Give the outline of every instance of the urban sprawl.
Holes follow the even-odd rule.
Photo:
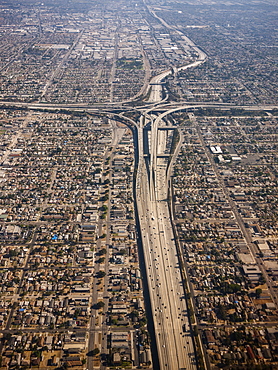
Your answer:
[[[0,369],[83,370],[111,369],[198,370],[278,370],[278,221],[277,50],[277,3],[273,0],[205,1],[115,0],[107,2],[73,0],[19,1],[4,0],[0,5],[0,353]]]

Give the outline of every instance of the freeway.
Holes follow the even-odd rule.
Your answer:
[[[197,369],[194,344],[189,319],[189,314],[186,303],[181,270],[171,222],[168,204],[169,175],[171,167],[167,155],[169,151],[169,131],[165,130],[167,115],[182,110],[191,110],[193,106],[187,104],[168,108],[168,110],[158,115],[151,109],[142,114],[138,124],[136,124],[138,145],[137,143],[138,157],[136,184],[136,200],[140,231],[145,263],[146,275],[150,299],[150,308],[153,319],[154,332],[159,364],[157,368],[162,369]],[[165,145],[168,140],[168,149]],[[200,107],[199,103],[195,108]]]
[[[197,59],[194,62],[188,63],[179,67],[174,66],[153,77],[150,81],[149,85],[150,87],[150,95],[148,101],[154,103],[158,102],[162,102],[163,89],[162,88],[162,83],[165,78],[172,74],[176,74],[179,72],[187,69],[196,67],[204,63],[207,59],[207,55],[199,48],[186,36],[179,30],[174,26],[169,25],[165,20],[158,16],[155,12],[150,6],[146,4],[145,0],[143,1],[150,14],[154,17],[164,26],[172,33],[180,36],[182,41],[181,46],[182,44],[193,51],[198,55]]]
[[[167,199],[168,193],[168,158],[160,156],[166,152],[166,141],[168,133],[158,129],[158,124],[162,124],[161,120],[150,117],[142,116],[137,127],[138,137],[138,166],[136,184],[136,198],[139,221],[142,238],[142,243],[145,261],[145,265],[151,305],[151,311],[154,323],[156,346],[158,355],[159,369],[197,369],[193,342],[191,335],[183,284],[169,211]],[[144,153],[147,147],[150,154],[150,160],[145,162]],[[144,125],[151,128],[149,135],[144,135]]]
[[[143,86],[142,90],[149,91],[150,95],[144,106],[130,107],[127,102],[113,102],[112,76],[110,80],[111,91],[109,104],[90,105],[86,104],[52,104],[46,103],[0,102],[0,104],[27,108],[33,110],[39,109],[84,111],[104,114],[107,113],[118,117],[134,127],[137,132],[137,151],[136,200],[138,216],[150,302],[150,309],[153,319],[155,343],[157,350],[158,364],[154,364],[155,368],[171,370],[197,369],[196,355],[185,295],[183,277],[178,257],[168,204],[169,175],[175,155],[173,155],[171,163],[166,155],[169,148],[169,131],[161,130],[166,124],[167,115],[182,110],[193,110],[197,108],[210,108],[228,109],[235,108],[247,110],[263,110],[278,109],[275,105],[247,106],[238,106],[230,104],[212,103],[189,103],[185,101],[170,103],[166,99],[162,100],[163,81],[171,74],[175,75],[183,70],[200,66],[207,58],[206,54],[184,35],[180,31],[169,25],[162,19],[156,16],[154,11],[147,7],[152,15],[173,32],[180,35],[186,45],[192,49],[198,55],[196,60],[179,67],[174,66],[153,77],[149,82],[147,87]],[[96,327],[96,312],[92,311],[90,319],[89,339],[88,346],[89,351],[97,347],[104,353],[107,349],[106,323],[99,318],[99,323]],[[136,111],[142,115],[137,123],[123,115],[127,111]],[[54,72],[45,87],[42,97],[46,94],[55,76]],[[89,369],[93,369],[93,361],[90,357],[87,365]],[[97,302],[98,296],[96,289],[93,293],[93,300]],[[118,141],[120,136],[114,136],[113,147]],[[145,66],[148,62],[144,54],[145,60]],[[117,110],[123,113],[116,114]]]
[[[136,185],[136,200],[140,231],[145,263],[146,275],[150,299],[150,308],[153,319],[154,332],[159,364],[156,368],[163,369],[197,369],[196,356],[189,320],[189,314],[186,303],[183,284],[182,273],[179,263],[167,200],[168,196],[170,165],[168,162],[166,142],[168,138],[168,131],[162,129],[166,124],[167,115],[182,110],[190,110],[201,107],[206,107],[206,104],[180,104],[170,106],[162,113],[156,113],[154,107],[143,111],[138,124],[134,124],[137,130],[137,143],[138,157]],[[214,104],[218,108],[231,108],[231,105]],[[262,110],[262,106],[252,108]],[[251,107],[247,107],[242,107],[248,111]],[[200,349],[203,355],[202,346]],[[206,362],[203,367],[206,368]]]
[[[160,130],[166,123],[167,115],[182,110],[193,110],[197,108],[203,108],[210,107],[222,109],[239,108],[247,110],[271,110],[278,106],[238,106],[216,103],[209,104],[205,103],[189,104],[185,102],[166,104],[158,103],[150,107],[138,107],[136,111],[142,113],[138,124],[124,115],[124,108],[122,114],[114,114],[115,108],[121,109],[121,105],[100,108],[80,105],[68,105],[60,106],[48,104],[47,108],[62,109],[75,109],[110,113],[134,127],[138,135],[137,155],[138,159],[136,183],[136,199],[144,256],[150,300],[150,309],[153,319],[158,359],[157,369],[197,369],[194,345],[189,323],[188,312],[185,297],[182,278],[167,201],[169,173],[168,158],[162,157],[166,152],[166,142],[168,138],[168,131]],[[31,109],[41,109],[47,105],[33,103],[25,106]],[[94,334],[90,336],[89,349],[92,349],[97,336]],[[95,333],[92,329],[96,322],[92,318],[90,328],[90,333]],[[99,328],[98,334],[104,334],[103,329]],[[157,107],[162,109],[163,113],[156,112]],[[91,362],[89,368],[93,366]],[[13,101],[12,105],[16,105]],[[147,130],[148,134],[144,134]]]
[[[18,109],[41,110],[50,111],[59,110],[85,112],[97,114],[111,114],[116,115],[121,113],[122,117],[126,120],[130,119],[122,114],[126,112],[138,112],[144,115],[152,112],[161,111],[165,111],[167,116],[169,110],[172,109],[172,112],[180,110],[195,110],[199,108],[212,108],[224,110],[233,109],[238,109],[248,111],[269,111],[278,109],[278,105],[270,104],[244,105],[237,105],[230,103],[208,102],[189,102],[185,101],[173,102],[160,101],[151,104],[147,103],[141,106],[132,107],[119,102],[106,104],[95,104],[95,105],[75,103],[67,104],[45,103],[34,103],[7,101],[0,101],[0,106],[5,107],[20,108]]]
[[[180,67],[174,67],[166,70],[159,74],[155,76],[151,79],[149,84],[150,88],[150,95],[148,101],[149,102],[151,103],[162,102],[163,92],[162,87],[162,83],[164,79],[170,75],[187,69],[196,67],[204,63],[207,59],[207,57],[205,53],[198,48],[185,36],[183,36],[183,37],[192,48],[194,50],[198,53],[198,58],[194,62],[184,65]]]

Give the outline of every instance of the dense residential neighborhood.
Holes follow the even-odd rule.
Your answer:
[[[47,0],[43,2],[4,0],[0,7],[0,370],[37,368],[44,370],[65,369],[102,370],[106,369],[201,370],[275,370],[278,366],[278,344],[277,103],[277,5],[274,0],[214,2],[208,0],[184,2],[168,0],[92,2],[88,0]]]

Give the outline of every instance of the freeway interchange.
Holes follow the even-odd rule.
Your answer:
[[[196,348],[192,332],[187,301],[185,296],[184,281],[185,272],[182,268],[179,260],[168,202],[171,167],[179,148],[179,142],[174,152],[170,157],[169,148],[173,127],[167,125],[167,116],[178,111],[193,111],[198,108],[205,108],[226,109],[237,108],[249,111],[256,111],[277,109],[277,106],[238,106],[229,104],[213,103],[193,103],[181,102],[170,103],[157,101],[150,103],[143,107],[131,108],[114,105],[109,107],[96,107],[81,105],[65,105],[61,106],[38,103],[16,103],[2,102],[3,105],[9,105],[25,107],[34,110],[47,109],[51,110],[64,109],[71,111],[83,111],[107,114],[133,127],[134,132],[137,163],[135,190],[135,198],[138,216],[138,227],[141,236],[140,241],[142,245],[150,305],[146,308],[150,311],[153,321],[155,344],[157,355],[157,363],[153,364],[155,369],[170,369],[174,370],[193,369],[199,369],[196,358]],[[140,113],[139,121],[134,121],[125,115],[128,111]],[[150,89],[158,85],[149,85]],[[202,347],[200,349],[204,358]]]
[[[151,80],[148,87],[151,99],[143,106],[135,108],[120,104],[111,104],[107,106],[92,106],[76,104],[62,105],[35,103],[0,102],[2,105],[26,108],[33,110],[53,110],[64,109],[70,111],[85,111],[92,113],[109,115],[132,127],[134,132],[137,163],[135,186],[135,196],[138,218],[138,228],[144,259],[146,283],[148,290],[150,305],[148,309],[152,317],[154,331],[153,336],[154,341],[153,345],[156,349],[154,359],[154,369],[169,369],[173,370],[198,369],[196,341],[193,335],[192,322],[196,322],[194,312],[190,312],[186,298],[184,280],[186,273],[180,262],[168,203],[170,177],[172,164],[179,149],[179,142],[173,154],[168,154],[172,139],[173,127],[167,125],[167,116],[178,111],[192,111],[199,108],[211,108],[228,110],[232,108],[238,108],[248,111],[255,110],[259,111],[276,109],[278,106],[238,106],[230,104],[212,103],[194,103],[180,102],[170,103],[162,99],[163,80],[170,74],[179,72],[173,69],[165,72]],[[198,60],[190,65],[182,67],[178,70],[191,67],[196,67],[205,60],[203,53]],[[127,112],[138,112],[140,117],[136,122],[127,116]],[[205,359],[203,350],[200,345],[201,356]],[[206,362],[203,360],[203,369],[207,368]]]
[[[111,103],[107,106],[93,106],[77,104],[57,104],[2,102],[0,104],[33,109],[46,109],[53,110],[60,109],[92,112],[111,115],[132,126],[137,140],[136,146],[137,167],[135,183],[135,198],[137,209],[139,234],[144,258],[145,274],[150,304],[149,311],[152,317],[157,361],[154,365],[154,369],[180,370],[189,369],[194,370],[199,368],[196,353],[196,344],[192,332],[192,315],[195,322],[194,314],[188,308],[184,283],[184,277],[187,273],[183,270],[179,259],[168,201],[171,169],[182,138],[181,136],[174,152],[170,155],[169,150],[173,137],[173,128],[167,125],[167,116],[176,111],[189,110],[208,107],[223,109],[240,108],[246,110],[271,110],[277,106],[237,106],[229,104],[213,103],[189,103],[185,102],[167,103],[167,96],[163,99],[163,80],[168,76],[185,69],[197,67],[206,61],[207,56],[188,39],[184,36],[185,40],[198,54],[197,60],[184,66],[171,68],[152,78],[145,91],[147,105],[131,109],[127,104]],[[129,111],[139,113],[140,118],[135,122],[124,114]],[[166,22],[158,18],[166,27],[171,28]],[[206,368],[205,361],[202,367]],[[201,346],[201,352],[204,358]]]
[[[150,301],[150,309],[153,322],[155,341],[158,360],[157,369],[198,369],[200,364],[197,360],[197,351],[201,352],[203,368],[207,368],[204,352],[199,336],[195,341],[193,334],[193,324],[197,323],[194,312],[190,312],[189,305],[194,306],[191,301],[186,301],[186,288],[184,280],[186,273],[178,256],[178,248],[176,244],[168,201],[170,184],[171,168],[176,155],[179,150],[182,139],[181,135],[173,153],[169,154],[169,142],[174,141],[170,134],[173,130],[172,126],[168,125],[167,116],[175,112],[183,110],[189,111],[205,105],[198,104],[194,106],[184,105],[170,107],[162,113],[155,113],[155,109],[150,109],[142,113],[139,122],[135,125],[137,133],[137,152],[138,159],[136,181],[136,201],[138,216],[138,226],[140,230],[148,290]],[[212,104],[213,107],[229,109],[231,106]],[[274,107],[253,107],[254,110],[269,109]],[[247,110],[252,107],[240,107]],[[196,343],[199,343],[199,348],[196,348]]]

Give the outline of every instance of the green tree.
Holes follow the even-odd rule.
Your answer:
[[[256,298],[259,299],[262,293],[262,289],[261,288],[257,288],[255,292]]]
[[[105,304],[104,303],[103,301],[99,301],[96,305],[97,309],[103,308]]]
[[[97,348],[94,349],[87,354],[90,356],[95,356],[99,354],[100,352],[101,351]]]
[[[106,276],[106,273],[104,271],[100,271],[97,273],[97,277],[100,278],[104,278],[102,277]]]
[[[100,257],[101,255],[105,255],[107,253],[106,248],[102,248],[99,252]]]

